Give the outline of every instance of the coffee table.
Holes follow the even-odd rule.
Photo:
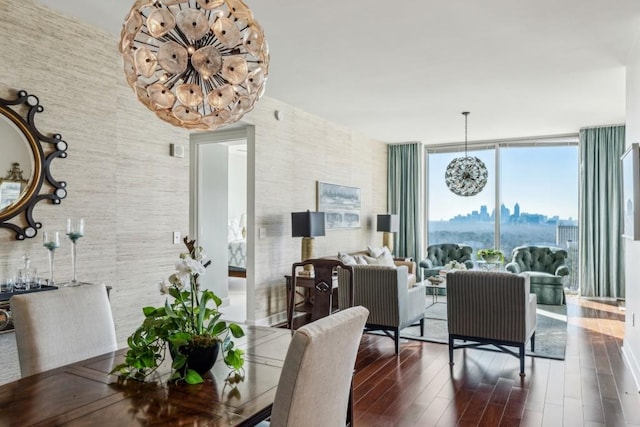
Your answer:
[[[438,289],[446,289],[446,278],[442,276],[432,276],[427,278],[424,282],[427,289],[432,289],[432,305],[438,303]]]

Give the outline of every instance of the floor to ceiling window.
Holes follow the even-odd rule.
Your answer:
[[[489,179],[483,191],[473,197],[463,197],[453,194],[444,184],[444,173],[448,164],[453,158],[463,156],[463,151],[452,152],[451,148],[428,147],[428,178],[427,186],[428,244],[457,243],[471,246],[474,251],[485,248],[500,248],[505,255],[506,262],[510,261],[512,249],[522,245],[542,245],[562,248],[568,251],[568,263],[573,270],[566,282],[567,289],[577,290],[577,278],[578,232],[577,228],[578,206],[578,144],[548,145],[535,145],[496,143],[469,151],[469,155],[478,157],[486,164],[489,174]],[[496,194],[496,179],[498,183]]]
[[[481,150],[469,151],[467,155],[477,157],[485,163],[489,173],[488,181],[483,191],[474,196],[468,197],[459,196],[451,192],[445,184],[445,172],[448,165],[454,158],[463,156],[462,152],[437,152],[428,154],[428,240],[429,244],[446,243],[463,243],[472,247],[475,251],[482,248],[493,247],[495,238],[494,214],[495,196],[495,158],[494,149],[489,150]]]

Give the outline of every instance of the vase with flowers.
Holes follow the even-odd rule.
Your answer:
[[[203,249],[185,236],[184,241],[188,251],[181,254],[176,266],[176,272],[160,285],[161,293],[172,296],[172,301],[166,300],[163,307],[143,307],[144,320],[142,324],[128,339],[128,349],[123,363],[116,366],[112,371],[126,378],[143,379],[155,372],[164,361],[168,352],[172,359],[172,374],[169,380],[182,380],[190,384],[203,383],[203,375],[212,368],[220,349],[222,350],[225,363],[237,374],[241,374],[244,363],[243,350],[235,347],[233,339],[244,337],[244,332],[239,325],[222,320],[218,308],[221,304],[221,299],[210,290],[199,290],[199,278],[212,261],[207,260]]]
[[[490,248],[481,249],[477,252],[477,256],[481,258],[486,262],[489,263],[504,262],[504,255],[502,251],[498,249]]]

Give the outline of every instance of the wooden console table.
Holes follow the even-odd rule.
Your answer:
[[[310,276],[296,276],[297,287],[304,288],[303,292],[295,290],[294,298],[299,297],[300,299],[294,306],[294,313],[290,313],[288,301],[291,297],[293,281],[291,275],[285,275],[287,295],[287,318],[289,319],[292,314],[295,318],[295,312],[301,313],[305,313],[303,323],[305,323],[325,316],[329,313],[338,310],[338,294],[337,290],[338,284],[337,276],[332,277],[331,309],[326,305],[320,304],[316,304],[313,293],[314,281],[314,277]]]

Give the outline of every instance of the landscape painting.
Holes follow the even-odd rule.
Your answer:
[[[325,212],[325,225],[326,229],[348,229],[360,227],[361,195],[359,188],[317,182],[317,210],[320,212]]]

